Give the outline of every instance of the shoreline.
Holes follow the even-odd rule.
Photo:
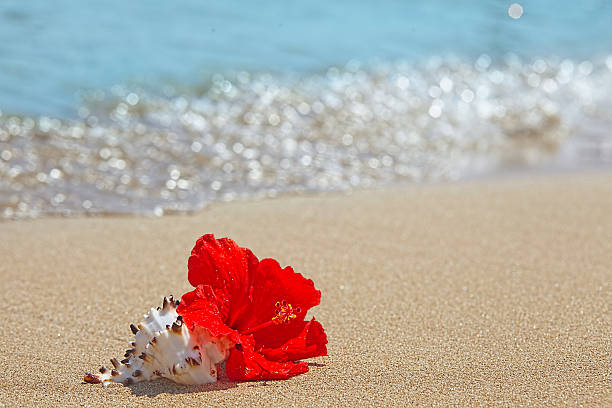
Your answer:
[[[0,343],[3,368],[0,372],[0,406],[146,405],[221,406],[404,405],[568,405],[603,406],[610,401],[611,335],[609,312],[612,259],[612,171],[591,171],[569,174],[470,180],[334,193],[215,203],[195,213],[157,217],[131,216],[51,217],[0,223],[2,293],[8,311]],[[311,311],[329,333],[329,357],[311,359],[310,372],[287,381],[232,384],[225,381],[202,387],[184,387],[164,380],[127,387],[82,385],[82,375],[121,355],[130,338],[129,324],[170,294],[178,296],[188,291],[186,260],[197,237],[208,232],[230,237],[262,258],[271,257],[314,280],[323,295],[322,304]]]
[[[522,183],[533,179],[553,182],[563,177],[576,178],[585,178],[596,177],[612,173],[612,165],[602,162],[596,162],[577,165],[554,160],[546,163],[526,167],[522,166],[498,169],[480,174],[476,173],[469,173],[456,180],[437,180],[417,182],[395,182],[367,187],[355,187],[351,189],[326,191],[306,191],[298,192],[294,191],[278,192],[273,197],[262,194],[245,197],[240,197],[227,201],[220,200],[206,202],[200,207],[195,209],[182,211],[176,210],[165,210],[163,215],[114,211],[100,212],[81,212],[68,215],[57,213],[43,213],[35,217],[0,217],[0,227],[3,223],[22,222],[51,219],[119,219],[131,218],[154,219],[173,217],[193,217],[220,205],[243,204],[300,198],[342,197],[357,194],[375,194],[382,191],[419,189],[428,187],[437,188],[447,186],[451,187],[471,184]]]

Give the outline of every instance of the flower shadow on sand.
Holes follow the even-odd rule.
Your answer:
[[[153,381],[147,382],[139,382],[124,386],[129,388],[132,394],[138,396],[146,396],[152,398],[164,394],[179,394],[202,393],[227,390],[238,387],[239,382],[230,381],[226,377],[213,383],[198,385],[184,385],[173,382],[165,378],[159,378]],[[258,387],[271,385],[277,380],[264,380],[262,381],[254,381],[249,383],[248,387]],[[315,362],[308,362],[308,367],[325,367],[326,364]]]
[[[155,397],[161,394],[179,394],[202,393],[226,390],[238,387],[239,382],[230,381],[226,378],[213,383],[198,385],[181,385],[164,378],[161,378],[151,382],[141,382],[128,385],[133,395],[142,396]],[[272,385],[276,380],[252,381],[247,387],[259,387]],[[327,365],[322,363],[312,362],[307,362],[308,366],[313,367],[323,367]]]
[[[238,387],[238,383],[225,380],[222,380],[212,383],[200,385],[184,385],[178,384],[164,378],[149,382],[141,382],[132,384],[127,386],[131,391],[133,395],[142,396],[155,397],[161,394],[179,394],[202,393],[225,390]]]

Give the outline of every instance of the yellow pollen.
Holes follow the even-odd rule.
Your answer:
[[[288,324],[292,320],[297,318],[297,315],[301,313],[302,311],[300,307],[294,307],[290,304],[283,300],[275,303],[275,316],[271,320],[248,329],[247,329],[241,333],[245,335],[251,334],[274,325]]]
[[[272,322],[277,325],[286,324],[297,317],[296,313],[300,312],[299,308],[294,309],[293,306],[285,301],[277,301],[275,305],[276,311],[276,315],[272,318]]]

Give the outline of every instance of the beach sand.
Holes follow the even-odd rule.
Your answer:
[[[0,223],[0,279],[5,315],[0,336],[0,406],[393,406],[468,405],[609,406],[612,402],[611,314],[612,248],[612,173],[585,173],[407,187],[353,193],[216,204],[193,215],[160,217],[53,218]],[[188,290],[186,260],[196,239],[205,232],[230,237],[262,258],[272,257],[313,279],[323,294],[321,305],[311,310],[327,331],[329,357],[311,359],[310,372],[289,380],[235,384],[225,381],[198,387],[180,386],[165,380],[124,387],[83,384],[83,373],[108,364],[109,357],[121,357],[132,335],[128,326],[168,294],[179,296]]]

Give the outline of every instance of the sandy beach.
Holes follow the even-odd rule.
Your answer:
[[[612,250],[612,173],[601,172],[409,187],[327,195],[216,204],[194,215],[160,217],[53,218],[0,223],[1,294],[7,311],[0,336],[0,406],[477,406],[610,406],[612,402],[611,314]],[[110,358],[122,355],[131,336],[129,325],[168,294],[179,296],[188,290],[186,260],[196,239],[205,232],[228,237],[253,250],[260,258],[272,257],[313,279],[323,294],[322,303],[312,311],[327,331],[329,357],[311,359],[310,372],[289,380],[237,384],[226,381],[199,387],[180,386],[166,380],[107,388],[83,383],[83,372],[96,370]]]

